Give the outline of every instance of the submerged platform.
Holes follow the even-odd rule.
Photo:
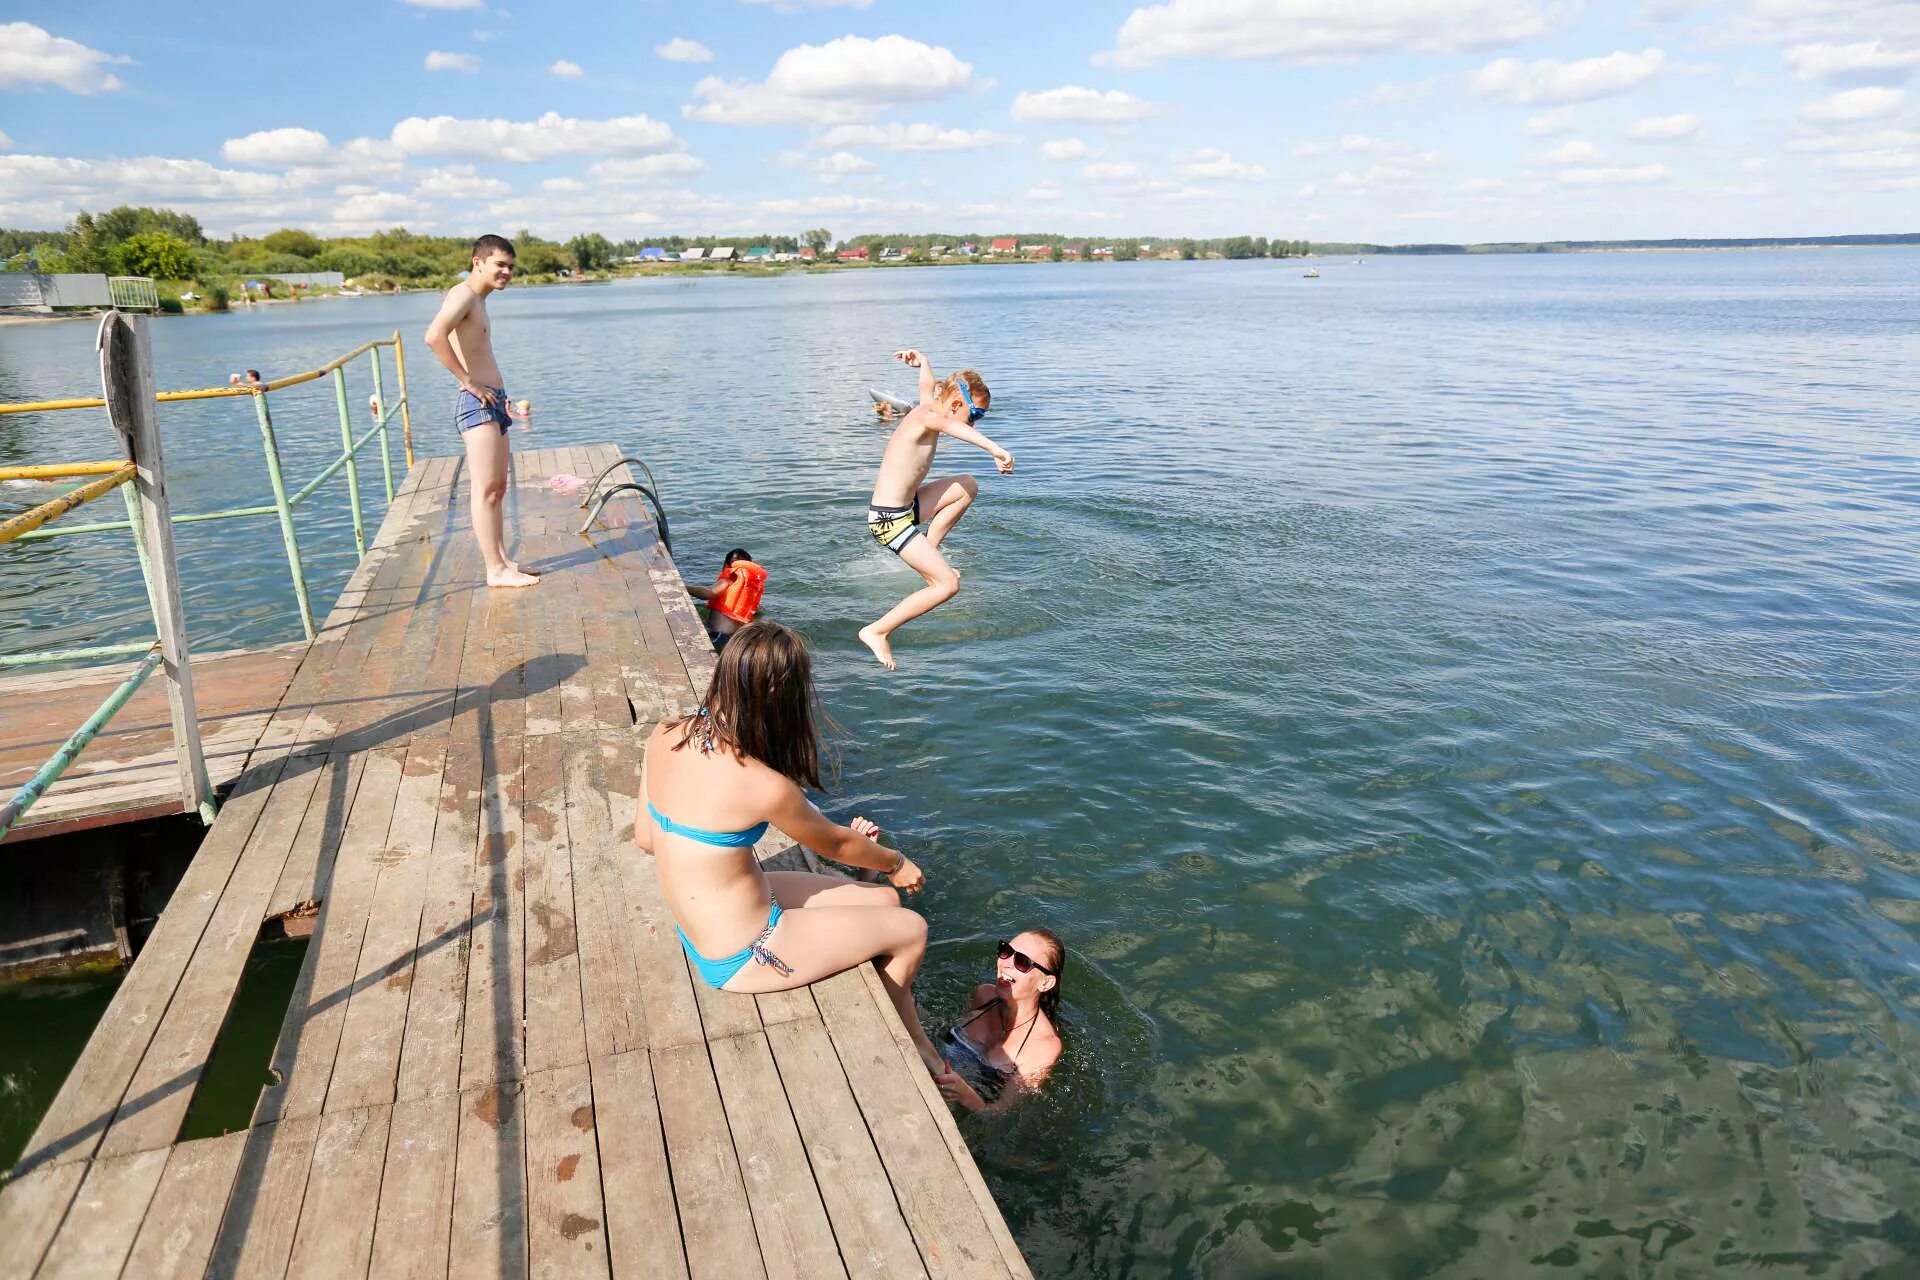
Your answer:
[[[691,706],[713,657],[675,567],[637,504],[578,537],[579,510],[546,483],[558,471],[591,477],[618,457],[612,445],[519,453],[507,517],[515,556],[546,571],[541,585],[521,592],[482,589],[459,459],[425,459],[410,472],[370,551],[261,729],[220,815],[0,1196],[0,1275],[250,1276],[1023,1277],[1029,1273],[955,1126],[869,965],[797,992],[751,998],[714,991],[690,975],[649,862],[631,845],[639,727]],[[177,1142],[262,922],[315,905],[316,925],[251,1125],[221,1137]]]

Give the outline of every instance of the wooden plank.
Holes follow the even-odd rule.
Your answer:
[[[561,687],[566,665],[558,650],[559,624],[557,620],[560,610],[549,587],[554,585],[543,580],[539,587],[512,593],[525,601],[521,614],[524,656],[522,700],[524,704],[525,732],[529,736],[559,732],[565,724]]]
[[[252,774],[229,800],[173,894],[140,955],[120,985],[98,1025],[107,1033],[92,1035],[26,1147],[15,1173],[25,1173],[43,1163],[89,1158],[125,1098],[127,1088],[175,991],[268,797],[264,775]],[[162,1087],[182,1088],[189,1082],[179,1081]]]
[[[308,807],[318,772],[299,769],[296,776],[273,785],[241,858],[191,958],[175,996],[165,1012],[99,1151],[105,1156],[164,1147],[175,1141],[242,979],[268,898],[281,873],[289,847]]]
[[[629,924],[637,971],[648,975],[641,992],[649,1045],[655,1048],[704,1045],[705,1038],[693,989],[693,981],[672,919],[661,894],[652,858],[643,855],[628,859],[623,868]]]
[[[320,885],[329,879],[361,777],[363,757],[332,755],[324,757],[299,756],[297,767],[318,771],[318,779],[303,822],[288,851],[279,881],[269,898],[265,914],[269,919],[317,901]]]
[[[327,1114],[321,1118],[287,1275],[313,1280],[367,1276],[391,1113],[389,1107],[379,1106]]]
[[[765,1276],[761,1250],[706,1046],[702,1044],[652,1050],[654,1078],[690,1275],[695,1279]]]
[[[346,1008],[323,1110],[334,1112],[391,1103],[396,1096],[401,1045],[404,1034],[429,861],[428,854],[384,850],[377,854],[378,880],[346,1001]]]
[[[720,1092],[768,1277],[798,1280],[847,1275],[814,1175],[764,1034],[756,1033],[714,1040],[710,1047],[712,1067]]]
[[[766,1034],[788,1100],[808,1154],[843,1261],[852,1277],[876,1280],[926,1276],[926,1269],[899,1207],[888,1188],[888,1178],[851,1088],[822,1023],[815,1017],[769,1024]]]
[[[906,1078],[914,1084],[976,1205],[1007,1268],[1015,1280],[1031,1280],[1031,1274],[953,1118],[953,1113],[923,1065],[917,1046],[900,1021],[875,967],[866,964],[851,972],[866,987],[869,1000],[893,1040],[898,1055],[907,1067]]]
[[[439,807],[401,1055],[398,1094],[402,1100],[458,1091],[474,908],[473,878],[484,783],[480,769],[480,746],[476,740],[455,738],[449,742],[441,783]]]
[[[139,1280],[192,1280],[206,1274],[220,1224],[248,1137],[244,1130],[212,1138],[182,1143],[172,1148],[155,1194],[127,1262],[124,1275]]]
[[[594,1098],[587,1067],[583,1063],[531,1075],[524,1092],[528,1182],[528,1249],[531,1274],[537,1277],[606,1276],[610,1274],[598,1152],[596,1143]]]
[[[459,1147],[456,1161],[449,1275],[459,1277],[521,1277],[527,1275],[527,1210],[526,1159],[520,1085],[516,1081],[462,1091],[460,1096]]]
[[[881,1009],[855,969],[814,985],[814,993],[847,1079],[861,1081],[855,1095],[901,1208],[932,1279],[1007,1275],[1009,1271],[971,1194],[883,1019]],[[888,1005],[887,1019],[897,1022]]]
[[[585,1062],[586,1050],[570,853],[566,835],[566,797],[561,755],[565,744],[560,735],[548,734],[526,738],[521,841],[526,860],[526,1066],[529,1073]]]
[[[163,1149],[92,1162],[48,1250],[38,1275],[53,1280],[90,1280],[94,1277],[119,1274],[136,1237],[170,1153]]]
[[[524,739],[491,737],[482,740],[483,814],[475,883],[474,926],[470,938],[465,1031],[461,1059],[462,1089],[522,1078],[524,1061],[525,965],[525,872],[521,841],[520,797]]]
[[[18,1275],[32,1275],[64,1219],[75,1194],[90,1167],[82,1162],[56,1165],[46,1165],[24,1175],[15,1177],[0,1189],[0,1240],[6,1241],[7,1263]]]
[[[453,1092],[399,1102],[393,1106],[375,1225],[369,1275],[375,1277],[447,1277],[456,1152],[458,1144],[459,1096]]]
[[[647,1045],[645,1005],[641,993],[646,981],[635,961],[619,862],[637,860],[643,855],[629,842],[613,843],[605,779],[606,764],[631,744],[605,735],[568,736],[565,740],[567,839],[571,848],[581,984],[588,1056],[620,1053]]]
[[[301,1214],[319,1123],[318,1118],[309,1116],[256,1127],[246,1133],[246,1144],[216,1241],[210,1275],[225,1277],[280,1276],[285,1270]]]
[[[362,972],[359,963],[380,871],[376,856],[387,835],[404,767],[404,749],[383,748],[363,754],[363,771],[328,884],[321,886],[323,905],[272,1061],[272,1073],[280,1083],[264,1089],[254,1123],[319,1113],[327,1096],[349,1002]]]
[[[682,1280],[688,1275],[649,1053],[638,1050],[594,1060],[591,1065],[610,1258],[616,1275]]]

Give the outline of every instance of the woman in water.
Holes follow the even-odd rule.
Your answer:
[[[944,1067],[918,1019],[910,988],[926,951],[927,926],[922,916],[900,905],[899,892],[919,893],[925,876],[904,854],[877,844],[878,827],[861,817],[844,827],[828,820],[810,803],[803,788],[820,788],[819,748],[810,657],[801,637],[778,623],[759,621],[739,629],[720,653],[705,699],[696,713],[661,723],[649,737],[642,765],[635,841],[655,858],[663,897],[674,916],[684,951],[702,978],[715,988],[749,995],[798,988],[871,960],[931,1071]],[[891,884],[862,884],[840,876],[762,870],[751,849],[770,825],[836,863],[882,872]]]
[[[1037,1089],[1058,1060],[1063,1046],[1056,1027],[1061,985],[1067,958],[1063,942],[1049,930],[1034,928],[999,943],[995,982],[975,988],[966,1016],[948,1032],[948,1047],[953,1049],[954,1070],[935,1075],[944,1098],[974,1111],[1001,1110],[1023,1091]]]

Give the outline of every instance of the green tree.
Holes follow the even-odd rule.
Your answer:
[[[1182,260],[1194,260],[1198,255],[1199,250],[1195,241],[1191,239],[1182,239],[1178,244],[1179,255]]]
[[[165,231],[154,230],[138,232],[121,242],[114,251],[115,264],[122,274],[152,277],[156,279],[187,279],[195,274],[198,264],[192,245],[186,241]]]
[[[1226,259],[1243,260],[1254,256],[1254,242],[1251,237],[1243,236],[1229,237],[1221,243],[1221,252]]]
[[[817,256],[824,255],[832,242],[832,236],[829,230],[822,227],[806,231],[801,239],[807,246],[813,249]]]
[[[1123,240],[1114,244],[1113,256],[1116,261],[1136,261],[1140,255],[1140,246],[1137,241]]]
[[[1049,246],[1048,256],[1050,262],[1061,262],[1064,258],[1064,252],[1061,244],[1056,243]]]
[[[359,249],[342,246],[330,246],[315,258],[313,264],[315,270],[326,271],[339,271],[344,277],[351,278],[367,275],[377,270],[378,265],[373,256]]]
[[[322,253],[325,248],[319,239],[307,231],[288,228],[269,233],[260,242],[269,253],[291,255],[310,260]]]
[[[197,219],[192,216],[174,211],[121,205],[99,215],[95,221],[96,230],[110,247],[142,232],[161,231],[194,245],[205,243],[205,235]]]
[[[575,237],[567,242],[566,247],[580,270],[597,270],[613,265],[615,258],[614,245],[599,233],[595,232]]]

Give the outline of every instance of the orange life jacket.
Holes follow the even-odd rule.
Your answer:
[[[750,623],[759,608],[768,576],[767,570],[753,561],[741,559],[725,569],[714,585],[714,595],[709,604],[711,610],[742,624]]]

